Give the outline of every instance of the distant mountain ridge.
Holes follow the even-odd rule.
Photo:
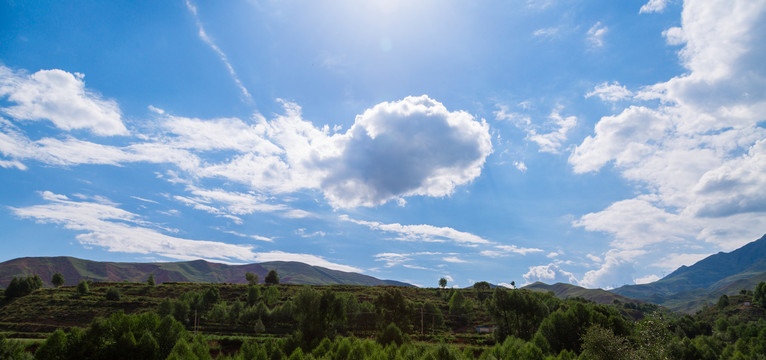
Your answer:
[[[0,285],[6,287],[15,275],[17,277],[38,274],[46,285],[50,286],[52,275],[58,272],[65,276],[65,285],[74,285],[84,279],[115,282],[127,281],[132,282],[143,282],[152,273],[157,283],[173,281],[182,282],[246,283],[245,274],[249,272],[259,275],[262,282],[268,272],[273,269],[279,273],[281,283],[294,284],[330,285],[338,284],[355,285],[382,285],[411,286],[411,284],[390,280],[382,280],[366,275],[329,269],[298,262],[287,262],[279,261],[239,265],[229,265],[198,260],[181,262],[142,263],[102,262],[61,256],[63,257],[31,257],[19,258],[0,263]]]
[[[556,297],[563,299],[579,297],[593,301],[600,304],[612,304],[616,299],[624,303],[631,302],[640,303],[640,301],[633,299],[601,289],[589,289],[574,285],[565,283],[557,283],[550,285],[540,282],[535,282],[522,288],[536,291],[552,291]]]
[[[766,234],[763,237],[729,253],[720,252],[710,256],[690,266],[682,266],[660,280],[648,284],[638,285],[626,285],[610,291],[624,296],[663,305],[673,310],[690,312],[698,309],[707,302],[714,302],[719,297],[724,294],[730,295],[738,293],[741,289],[753,289],[758,282],[766,280]]]

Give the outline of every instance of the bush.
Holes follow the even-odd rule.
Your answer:
[[[121,294],[119,290],[115,287],[110,287],[106,293],[106,299],[112,301],[119,301],[121,297]]]
[[[51,283],[56,287],[58,287],[63,285],[65,281],[64,276],[60,273],[56,273],[52,276]]]
[[[398,346],[402,345],[405,341],[404,335],[403,335],[401,330],[393,323],[390,323],[382,332],[377,335],[377,341],[384,346],[393,343]]]
[[[89,287],[87,280],[86,282],[86,280],[82,280],[78,283],[77,287],[77,291],[79,295],[84,295],[90,292]]]

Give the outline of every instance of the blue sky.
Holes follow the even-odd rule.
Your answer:
[[[0,18],[0,237],[5,245],[0,261],[26,256],[72,256],[95,260],[140,262],[197,259],[233,263],[292,260],[430,287],[446,276],[451,286],[468,286],[479,280],[495,283],[567,282],[602,289],[651,281],[713,253],[732,250],[766,233],[766,40],[766,1],[421,1],[188,1],[148,2],[1,2]]]

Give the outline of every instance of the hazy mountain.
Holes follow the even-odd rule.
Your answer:
[[[26,257],[0,263],[0,285],[7,286],[14,276],[40,275],[46,285],[50,285],[52,275],[58,272],[63,274],[67,285],[74,285],[83,279],[118,282],[122,281],[142,282],[152,273],[157,283],[171,281],[188,282],[246,283],[245,272],[258,274],[262,282],[268,272],[273,269],[279,273],[281,283],[325,285],[337,284],[360,285],[390,285],[409,286],[413,285],[391,280],[382,280],[362,274],[338,271],[297,262],[284,262],[280,261],[241,265],[227,265],[199,260],[182,262],[144,263],[99,262],[69,257]]]
[[[716,301],[723,294],[729,295],[738,293],[742,289],[753,289],[758,282],[766,280],[766,234],[759,239],[731,252],[714,254],[690,266],[683,266],[661,279],[652,283],[640,285],[626,285],[610,291],[624,296],[659,304],[678,311],[693,311],[700,308],[706,302],[711,303]]]
[[[550,285],[540,282],[536,282],[522,288],[537,291],[552,291],[556,297],[564,299],[578,297],[588,299],[600,304],[612,304],[616,300],[623,302],[639,302],[639,301],[601,289],[588,289],[575,285],[563,283],[558,283]]]

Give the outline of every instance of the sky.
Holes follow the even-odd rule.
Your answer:
[[[38,2],[3,0],[0,4],[0,221],[1,261],[28,256],[68,256],[101,261],[146,262],[201,259],[232,264],[272,261],[296,261],[429,287],[446,277],[449,286],[467,287],[478,281],[522,285],[539,281],[605,289],[656,280],[716,252],[733,250],[766,234],[766,30],[766,0],[673,0],[343,1],[118,1]]]

